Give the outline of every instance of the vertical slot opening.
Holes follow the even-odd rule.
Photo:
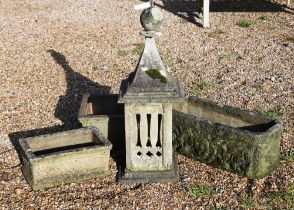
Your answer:
[[[93,114],[93,104],[89,102],[87,105],[87,107],[86,114],[91,115]]]
[[[147,126],[148,134],[148,138],[146,146],[148,147],[152,147],[150,136],[151,121],[151,114],[147,114]]]
[[[140,114],[136,114],[137,129],[137,142],[136,146],[142,147],[140,136],[140,124],[141,118]]]
[[[161,130],[162,118],[162,114],[158,114],[158,130],[157,134],[158,132],[156,147],[162,147],[161,140]]]

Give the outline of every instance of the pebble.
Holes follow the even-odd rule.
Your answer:
[[[5,182],[9,181],[10,179],[10,174],[7,172],[3,172],[1,178],[2,181]]]
[[[182,179],[183,182],[188,182],[192,179],[189,177]]]
[[[15,195],[19,195],[23,193],[23,190],[19,188],[17,188],[13,191],[17,194]]]

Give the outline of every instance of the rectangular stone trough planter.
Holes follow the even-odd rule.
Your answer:
[[[227,106],[220,105],[195,97],[189,97],[185,102],[174,106],[173,119],[173,136],[178,152],[189,157],[200,161],[253,179],[265,177],[271,173],[277,166],[279,162],[280,146],[281,135],[283,128],[281,124],[275,120],[264,117],[259,114]]]
[[[268,175],[277,167],[279,160],[281,135],[283,127],[280,123],[274,120],[264,117],[259,114],[227,106],[220,105],[195,97],[190,97],[185,99],[183,103],[174,104],[173,109],[173,137],[174,145],[179,153],[186,156],[214,166],[252,179],[261,178]],[[123,109],[117,102],[118,95],[93,96],[85,95],[82,102],[79,117],[80,122],[85,126],[95,126],[104,132],[104,135],[109,137],[113,144],[120,148],[124,147],[124,122]],[[108,110],[103,110],[103,107],[108,107]],[[112,113],[111,107],[114,111]]]
[[[106,138],[110,140],[113,145],[113,150],[124,150],[125,146],[124,135],[125,137],[124,124],[124,104],[117,104],[118,95],[114,94],[93,96],[86,93],[83,97],[78,116],[78,119],[84,127],[93,126],[97,127]]]
[[[75,130],[62,132],[34,137],[25,138],[19,140],[21,148],[22,171],[27,181],[34,190],[43,189],[74,182],[78,182],[87,179],[104,176],[109,174],[109,162],[110,150],[112,146],[110,142],[101,134],[97,128],[82,128]]]

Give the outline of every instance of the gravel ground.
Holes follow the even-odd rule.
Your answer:
[[[162,35],[157,41],[159,50],[166,64],[179,79],[187,95],[197,94],[201,97],[221,103],[250,110],[274,110],[279,114],[278,119],[286,126],[282,138],[280,167],[268,177],[253,181],[209,166],[179,155],[179,163],[181,182],[165,184],[119,184],[115,182],[116,169],[115,162],[111,162],[111,176],[103,179],[96,179],[77,184],[72,184],[52,189],[35,192],[31,190],[21,173],[19,158],[12,144],[21,137],[77,128],[76,117],[82,95],[87,92],[98,93],[117,93],[120,83],[136,66],[139,56],[136,52],[139,43],[143,43],[143,38],[137,34],[142,30],[139,21],[139,11],[133,10],[133,5],[141,2],[130,0],[116,0],[100,1],[82,0],[78,1],[60,0],[2,0],[0,4],[0,146],[0,209],[20,209],[117,208],[146,208],[150,209],[171,208],[224,209],[222,208],[289,209],[293,208],[294,185],[293,168],[294,99],[293,95],[294,73],[294,5],[287,8],[281,6],[285,1],[222,3],[212,2],[211,29],[202,29],[193,18],[195,2],[179,1],[164,2],[156,1],[166,17],[162,30]],[[199,183],[209,188],[213,193],[206,196],[191,195],[186,190]],[[240,27],[237,23],[243,20],[254,22],[249,28]],[[199,91],[200,84],[204,85],[204,89]]]

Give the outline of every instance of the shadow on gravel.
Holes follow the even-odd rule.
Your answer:
[[[97,83],[90,80],[84,76],[77,72],[69,66],[69,62],[67,61],[65,56],[60,53],[53,50],[48,50],[48,52],[52,57],[56,63],[63,67],[67,84],[67,90],[65,95],[60,96],[59,100],[55,109],[54,116],[61,120],[63,124],[61,125],[54,126],[32,130],[22,131],[11,133],[9,135],[10,140],[19,155],[20,153],[18,139],[47,134],[79,128],[82,127],[78,120],[78,113],[80,105],[83,95],[87,93],[94,94],[109,94],[111,88],[108,86],[103,86]]]
[[[157,3],[154,3],[154,5],[158,7],[174,14],[181,18],[185,21],[190,22],[196,25],[197,26],[202,27],[201,21],[200,20],[199,13],[201,1],[199,0],[198,1],[192,0],[162,0],[163,6]],[[146,0],[142,0],[144,1]]]
[[[285,4],[281,4],[277,2],[265,0],[216,0],[212,0],[211,3],[210,11],[215,12],[287,12],[286,7],[286,0],[284,2]]]
[[[111,88],[108,86],[103,86],[97,83],[90,80],[79,73],[75,71],[69,66],[69,62],[67,61],[65,56],[60,53],[53,50],[47,50],[58,65],[59,64],[64,69],[67,85],[67,89],[66,94],[60,97],[57,105],[55,111],[55,117],[59,118],[63,123],[66,126],[70,129],[81,127],[78,121],[78,114],[82,98],[84,94],[89,93],[92,95],[96,95],[109,94]]]
[[[210,5],[210,11],[213,12],[284,12],[293,14],[286,5],[286,0],[285,0],[285,4],[281,4],[277,2],[270,1],[264,0],[211,0]],[[185,21],[193,23],[198,26],[203,27],[200,23],[198,13],[199,15],[200,8],[203,0],[162,0],[163,6],[155,2],[154,5],[165,10],[174,14],[181,18]],[[142,0],[140,1],[146,2],[146,0]]]

